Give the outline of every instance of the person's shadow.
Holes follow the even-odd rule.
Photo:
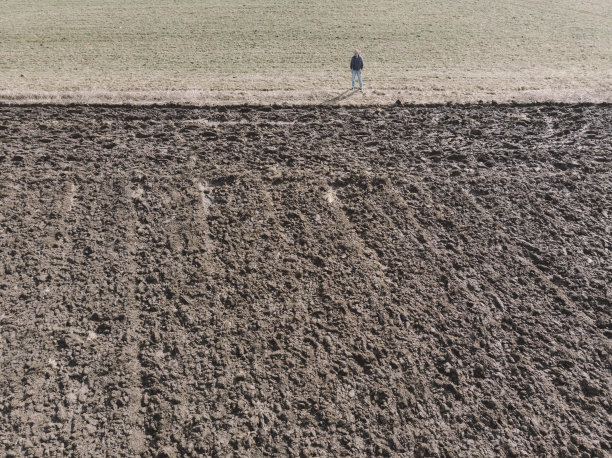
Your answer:
[[[333,104],[349,98],[357,93],[357,91],[355,90],[347,90],[332,98],[321,103],[321,105],[331,105]]]

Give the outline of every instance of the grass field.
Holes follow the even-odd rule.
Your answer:
[[[349,102],[423,101],[520,100],[546,99],[603,101],[612,99],[612,18],[609,0],[577,1],[513,1],[463,0],[454,2],[369,0],[361,1],[215,0],[203,1],[78,1],[74,0],[26,2],[7,0],[0,3],[0,101],[52,100],[136,101],[140,100],[179,101],[195,103],[236,102],[323,102],[349,87],[348,62],[354,47],[361,48],[365,61],[366,96],[350,97]]]

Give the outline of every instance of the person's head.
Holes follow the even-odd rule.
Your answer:
[[[357,57],[361,54],[360,53],[358,49],[355,49],[354,52],[354,56]]]

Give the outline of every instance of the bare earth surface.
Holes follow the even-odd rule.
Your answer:
[[[611,362],[612,235],[612,107],[608,105],[485,106],[293,108],[0,107],[0,454],[101,456],[290,455],[520,456],[524,455],[609,456],[612,447]]]

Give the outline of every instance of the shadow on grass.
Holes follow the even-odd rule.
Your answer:
[[[321,103],[321,105],[331,105],[349,98],[357,93],[357,91],[355,90],[347,90],[336,96]]]

